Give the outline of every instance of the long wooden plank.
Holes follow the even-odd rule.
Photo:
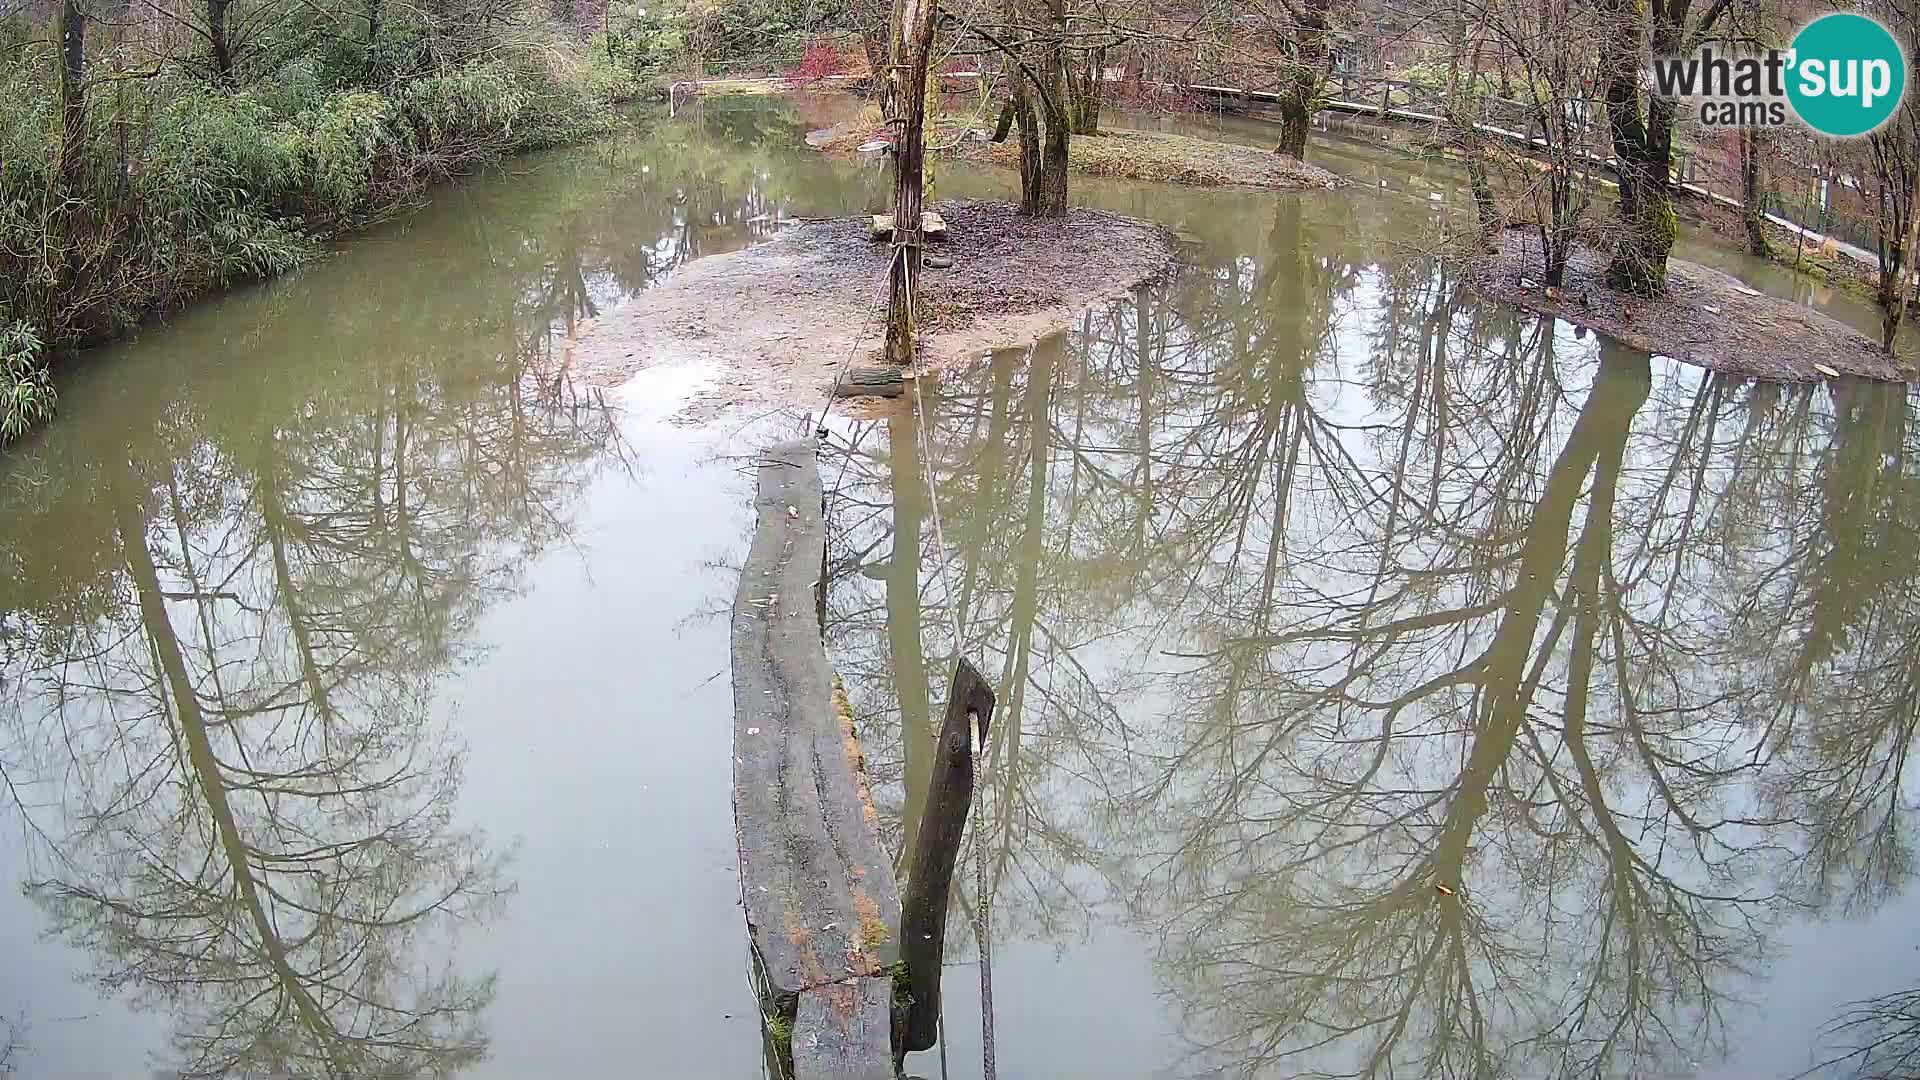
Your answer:
[[[886,978],[864,977],[804,991],[800,997],[791,1038],[795,1080],[895,1080],[891,1042],[892,981]]]
[[[732,661],[735,704],[735,812],[744,905],[756,959],[779,1010],[788,1013],[800,992],[849,979],[883,975],[898,956],[899,902],[891,867],[878,838],[849,712],[837,705],[819,627],[819,601],[825,541],[822,490],[812,441],[797,440],[763,451],[758,469],[757,526],[733,607]]]

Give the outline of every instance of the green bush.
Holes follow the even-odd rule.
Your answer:
[[[683,56],[688,44],[685,25],[682,20],[669,18],[661,3],[624,0],[613,4],[608,13],[606,37],[596,41],[594,50],[598,55],[608,56],[629,74],[651,76],[662,73]]]
[[[351,91],[332,95],[316,108],[303,112],[282,126],[278,134],[295,159],[302,192],[319,210],[344,217],[360,212],[374,201],[374,183],[378,169],[387,168],[403,152],[394,127],[399,110],[390,98],[372,91]]]
[[[143,264],[157,277],[155,302],[235,280],[283,273],[299,263],[313,248],[294,221],[282,220],[285,209],[296,201],[307,172],[297,143],[275,124],[269,108],[252,96],[192,88],[185,90],[160,113],[153,127],[151,165],[137,174],[134,205],[128,208]],[[113,321],[137,318],[144,304],[137,302]]]
[[[387,213],[431,180],[482,165],[508,153],[575,140],[611,126],[611,104],[637,92],[633,70],[607,55],[536,34],[482,62],[374,86],[364,48],[310,49],[241,91],[220,90],[179,75],[121,82],[92,96],[79,191],[56,177],[59,140],[50,61],[23,63],[0,69],[0,356],[0,442],[47,415],[54,399],[45,375],[47,353],[120,332],[145,315],[215,286],[286,272],[316,252],[320,239]],[[417,41],[404,26],[395,28],[396,57],[405,60]]]
[[[140,193],[170,214],[195,214],[211,210],[272,202],[295,185],[301,165],[292,147],[275,131],[274,117],[265,105],[249,94],[233,94],[188,87],[160,113],[151,136],[150,166],[140,174]]]
[[[41,359],[41,344],[30,327],[23,323],[16,322],[0,327],[0,445],[11,441],[52,415],[56,397],[48,371]]]

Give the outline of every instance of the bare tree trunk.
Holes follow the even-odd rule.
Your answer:
[[[1498,231],[1500,223],[1498,207],[1485,161],[1485,143],[1478,126],[1482,115],[1480,91],[1477,76],[1484,42],[1476,37],[1471,47],[1466,73],[1466,89],[1462,90],[1457,70],[1451,74],[1448,112],[1454,138],[1465,158],[1471,191],[1483,240],[1491,240]],[[1456,27],[1462,39],[1468,38],[1466,9],[1463,5],[1457,10]]]
[[[913,287],[921,271],[922,239],[921,222],[923,198],[927,80],[937,0],[897,0],[894,21],[898,32],[893,43],[893,59],[888,78],[892,98],[900,114],[894,145],[894,242],[896,253],[891,265],[886,346],[886,356],[893,364],[911,364],[915,355],[916,322]]]
[[[1016,118],[1018,123],[1022,202],[1021,207],[1023,213],[1030,216],[1038,214],[1041,161],[1041,131],[1039,115],[1027,90],[1023,85],[1016,98]]]
[[[1045,121],[1045,137],[1035,181],[1031,213],[1038,218],[1064,218],[1068,210],[1068,168],[1071,132],[1065,97],[1067,54],[1065,44],[1066,23],[1063,0],[1048,0],[1052,12],[1051,33],[1044,45],[1040,72],[1045,84],[1040,88]]]
[[[1665,291],[1667,260],[1677,236],[1677,217],[1673,205],[1671,183],[1673,102],[1655,95],[1643,103],[1640,85],[1640,59],[1645,7],[1632,0],[1609,0],[1604,9],[1613,23],[1602,32],[1601,65],[1609,126],[1617,167],[1622,232],[1607,272],[1609,285],[1634,295],[1653,296]],[[1655,54],[1678,53],[1677,34],[1655,32]]]
[[[1876,251],[1879,269],[1878,299],[1883,312],[1882,345],[1890,350],[1903,318],[1912,266],[1913,239],[1920,216],[1915,214],[1914,195],[1920,191],[1920,169],[1916,164],[1903,116],[1896,115],[1896,121],[1869,136],[1870,153],[1878,184],[1876,215]]]
[[[1738,133],[1742,184],[1743,220],[1747,236],[1749,253],[1764,258],[1770,256],[1770,246],[1765,232],[1764,188],[1761,160],[1765,147],[1765,130],[1758,128],[1742,128]]]
[[[1100,47],[1085,53],[1083,66],[1068,71],[1067,84],[1069,100],[1069,129],[1073,135],[1098,135],[1104,95],[1104,70],[1106,62],[1106,48]]]
[[[206,11],[214,83],[228,89],[235,85],[232,53],[229,35],[228,15],[231,0],[206,0]]]
[[[1039,171],[1036,177],[1033,216],[1040,218],[1063,219],[1068,214],[1068,168],[1070,149],[1070,132],[1064,117],[1055,114],[1048,117]]]
[[[1305,0],[1298,10],[1298,23],[1283,46],[1289,61],[1280,108],[1281,135],[1275,152],[1303,161],[1316,101],[1327,72],[1330,55],[1328,40],[1328,16],[1332,0]]]
[[[1914,211],[1920,204],[1920,168],[1910,168],[1910,182],[1906,202],[1906,222],[1903,242],[1893,261],[1892,272],[1882,274],[1882,305],[1883,309],[1882,348],[1892,354],[1912,291],[1914,253],[1920,244],[1920,214]]]
[[[1014,101],[1010,98],[1003,106],[989,140],[994,143],[1003,143],[1011,131],[1016,115],[1016,107]]]
[[[78,0],[63,0],[59,23],[61,54],[59,93],[61,109],[61,135],[58,172],[64,195],[75,198],[81,189],[86,161],[87,110],[85,84],[85,17]]]
[[[1869,136],[1869,154],[1880,186],[1880,204],[1876,232],[1882,314],[1882,348],[1892,354],[1912,291],[1911,281],[1920,243],[1920,148],[1915,145],[1920,138],[1911,99],[1897,108],[1890,122]],[[1896,31],[1910,53],[1917,42],[1911,10]]]
[[[1071,134],[1066,39],[1068,17],[1064,0],[1046,0],[1047,13],[1041,26],[1017,46],[994,42],[1005,56],[1011,84],[1011,112],[1020,132],[1021,208],[1023,215],[1059,219],[1067,214],[1067,172]],[[1025,15],[1018,0],[1003,0],[1002,12],[1009,24],[1022,25]]]

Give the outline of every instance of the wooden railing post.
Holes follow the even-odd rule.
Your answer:
[[[985,680],[967,660],[957,662],[936,747],[933,769],[903,899],[901,957],[906,963],[911,997],[902,1026],[902,1050],[929,1050],[937,1041],[945,931],[952,879],[976,780],[972,732],[976,726],[983,744],[989,729],[996,698]]]

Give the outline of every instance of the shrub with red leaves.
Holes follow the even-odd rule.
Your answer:
[[[791,86],[801,86],[816,83],[828,77],[845,74],[847,70],[845,59],[834,45],[825,41],[817,41],[809,45],[799,65],[786,73],[785,80]]]

